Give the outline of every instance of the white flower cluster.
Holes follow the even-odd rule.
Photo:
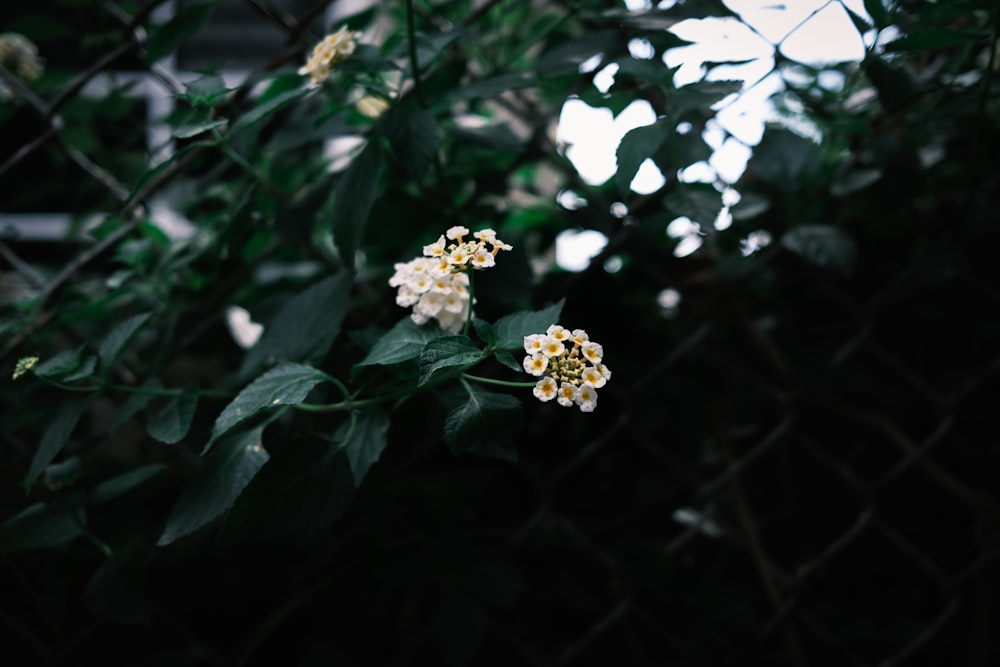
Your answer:
[[[411,317],[416,324],[422,324],[434,318],[445,332],[457,333],[468,319],[471,306],[470,281],[465,271],[470,267],[480,269],[495,266],[495,257],[499,250],[511,250],[511,246],[497,239],[493,229],[485,229],[474,233],[468,242],[464,238],[470,235],[470,230],[460,225],[451,228],[434,243],[423,247],[423,255],[405,263],[394,264],[395,274],[389,279],[389,285],[398,288],[396,303],[403,307],[413,306]],[[449,245],[446,238],[452,241]]]
[[[395,272],[389,281],[389,286],[398,287],[396,303],[403,307],[414,306],[411,319],[418,324],[422,324],[435,318],[442,330],[457,334],[468,318],[470,305],[469,279],[466,274],[461,273],[438,275],[434,273],[435,260],[427,257],[418,257],[408,262],[394,264]]]
[[[331,73],[331,69],[355,52],[356,40],[360,33],[348,30],[343,25],[338,31],[327,36],[315,46],[305,65],[298,70],[299,75],[310,74],[312,85],[317,85],[327,80]]]
[[[436,275],[462,272],[469,268],[480,269],[488,268],[495,265],[495,257],[500,250],[509,251],[513,247],[496,238],[495,230],[483,229],[472,234],[469,240],[464,239],[470,235],[470,230],[463,226],[455,226],[448,229],[445,235],[440,236],[436,242],[423,247],[423,255],[436,260],[431,270]]]
[[[19,33],[0,33],[0,65],[24,82],[29,83],[37,79],[41,74],[43,70],[42,62],[38,55],[37,46],[31,41]],[[13,94],[0,83],[0,98],[9,97]]]
[[[596,389],[603,387],[611,377],[611,371],[603,363],[603,348],[599,343],[590,340],[586,331],[581,329],[569,330],[555,323],[547,329],[545,334],[532,334],[524,338],[524,348],[527,355],[523,362],[524,369],[529,374],[542,377],[533,389],[534,396],[544,403],[555,398],[562,407],[578,405],[583,412],[591,412],[595,409],[597,401]]]

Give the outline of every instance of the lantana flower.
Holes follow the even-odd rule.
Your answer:
[[[428,257],[418,257],[408,262],[394,264],[395,272],[389,281],[390,286],[398,288],[396,303],[403,307],[414,306],[410,317],[416,324],[422,324],[434,318],[442,329],[451,333],[457,333],[468,318],[471,298],[468,290],[469,280],[467,275],[459,273],[438,275],[432,270],[437,261]]]
[[[36,80],[41,74],[43,70],[42,60],[38,57],[38,49],[32,41],[18,33],[9,32],[0,34],[0,65],[23,82],[30,83]],[[11,97],[15,94],[0,82],[0,100]]]
[[[353,53],[356,48],[356,39],[361,33],[348,30],[346,26],[342,26],[339,30],[327,36],[315,46],[305,65],[298,70],[299,75],[309,75],[314,86],[326,81],[329,77],[333,68]]]
[[[432,269],[435,274],[440,275],[463,272],[471,268],[479,270],[495,266],[495,258],[500,250],[509,251],[513,247],[497,238],[494,229],[483,229],[471,234],[469,229],[463,226],[452,226],[433,243],[423,247],[423,255],[437,260]]]
[[[527,354],[522,364],[526,372],[541,378],[534,387],[533,394],[544,403],[555,398],[559,405],[566,407],[576,405],[584,412],[593,412],[597,403],[597,389],[605,386],[611,377],[611,371],[603,362],[603,347],[595,341],[591,341],[586,331],[579,328],[571,331],[557,324],[548,327],[544,334],[532,334],[524,337],[524,349]]]

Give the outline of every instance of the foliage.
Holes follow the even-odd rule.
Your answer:
[[[996,427],[982,423],[995,401],[997,328],[996,197],[998,9],[986,0],[938,3],[846,3],[851,21],[871,38],[862,61],[808,66],[775,51],[774,69],[784,83],[775,114],[739,182],[691,183],[683,170],[713,154],[707,138],[741,84],[727,79],[733,63],[707,62],[708,77],[680,87],[659,56],[686,43],[666,29],[689,17],[739,19],[737,3],[688,2],[635,12],[597,2],[390,2],[342,19],[362,40],[333,59],[329,78],[298,70],[329,25],[252,2],[289,40],[240,82],[211,71],[175,78],[158,65],[205,31],[226,3],[185,3],[165,22],[150,3],[120,2],[94,9],[62,0],[50,14],[13,8],[7,29],[32,39],[47,66],[34,82],[0,69],[4,211],[68,210],[75,220],[70,236],[45,251],[11,238],[0,243],[12,280],[0,306],[0,342],[6,375],[0,388],[0,552],[18,589],[5,600],[1,623],[26,664],[82,664],[116,639],[120,622],[145,624],[116,647],[130,664],[404,663],[427,659],[456,665],[567,662],[835,664],[829,654],[874,660],[905,653],[932,623],[928,597],[957,595],[964,567],[996,539],[942,526],[953,552],[923,541],[945,585],[897,581],[919,598],[877,635],[819,580],[806,592],[805,564],[826,566],[851,508],[871,508],[914,460],[922,459],[930,484],[984,523],[996,508],[982,468],[997,464]],[[493,230],[513,247],[469,275],[469,308],[450,330],[399,307],[391,280],[402,264],[452,229]],[[525,338],[559,322],[590,329],[616,371],[593,415],[536,402],[521,362]],[[650,100],[658,119],[626,133],[617,148],[617,172],[603,184],[586,184],[552,139],[562,104],[571,96],[616,112],[638,97]],[[172,99],[163,145],[147,146],[133,83],[105,72],[151,71]],[[550,260],[560,231],[599,230],[610,242],[582,273],[563,272]],[[939,424],[958,444],[935,464],[911,441]],[[639,195],[630,186],[647,159],[666,176],[658,192]],[[960,658],[977,654],[966,634],[944,632],[934,650]],[[613,63],[619,74],[606,93],[590,85],[595,73]],[[806,492],[840,475],[849,482],[819,499]],[[750,453],[780,451],[782,461],[752,468]],[[802,592],[815,612],[784,622]],[[637,38],[654,49],[653,61],[629,54]],[[683,296],[679,311],[659,307],[668,289]],[[919,499],[922,490],[906,488],[883,504]],[[568,190],[587,202],[578,208],[556,204]],[[98,78],[107,84],[100,96],[80,92]],[[841,630],[835,641],[814,627],[831,624]],[[839,90],[822,84],[830,72],[844,80]],[[863,589],[885,573],[851,580]]]

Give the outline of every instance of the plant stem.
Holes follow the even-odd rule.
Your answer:
[[[481,383],[510,387],[515,387],[519,388],[526,387],[534,387],[538,382],[512,381],[508,381],[472,375],[464,372],[461,376],[466,379]]]

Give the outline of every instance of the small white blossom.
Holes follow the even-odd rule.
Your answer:
[[[447,238],[451,240],[457,240],[460,244],[464,236],[468,235],[470,230],[463,226],[453,226],[446,231]]]
[[[536,355],[526,356],[523,362],[523,365],[526,372],[532,375],[541,376],[548,366],[548,358],[540,354],[534,354]]]
[[[533,390],[534,396],[543,402],[549,401],[556,397],[558,389],[556,382],[551,377],[545,377],[536,384]]]
[[[595,388],[600,388],[604,386],[607,381],[597,368],[589,366],[582,371],[581,378],[583,383]]]
[[[356,39],[360,33],[349,30],[343,25],[338,31],[327,36],[315,46],[305,65],[298,70],[299,75],[309,74],[312,85],[317,85],[328,79],[333,68],[353,53],[356,48]]]
[[[597,393],[594,388],[588,385],[581,385],[578,390],[575,401],[582,412],[591,412],[596,408],[597,400]]]
[[[603,356],[603,349],[600,344],[593,342],[586,342],[581,347],[581,355],[589,361],[594,364],[600,363]]]
[[[578,394],[578,390],[576,386],[568,382],[563,382],[560,387],[557,398],[557,402],[564,407],[571,407],[576,401]]]
[[[547,335],[541,346],[541,353],[550,358],[562,355],[565,351],[565,346],[562,342],[551,335]]]

